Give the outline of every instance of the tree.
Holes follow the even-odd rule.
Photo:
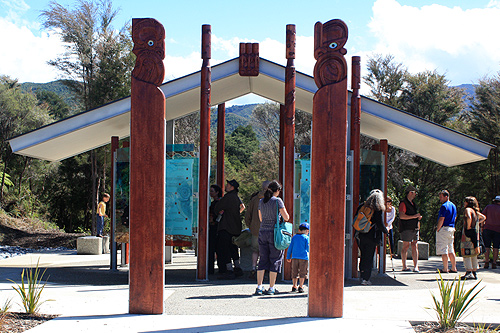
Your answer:
[[[62,40],[67,44],[65,53],[48,63],[58,69],[68,81],[64,81],[82,98],[86,110],[96,107],[129,94],[130,90],[130,75],[133,68],[135,59],[132,53],[132,44],[129,25],[127,24],[117,31],[111,26],[119,11],[113,9],[111,0],[105,0],[98,2],[91,0],[79,0],[75,9],[69,9],[59,4],[55,1],[50,1],[48,10],[43,10],[41,16],[44,20],[43,26],[48,29],[60,35]]]
[[[49,111],[49,114],[56,120],[60,120],[65,118],[70,115],[70,108],[68,104],[58,95],[54,92],[45,90],[36,90],[36,96],[38,100],[38,105],[45,104]]]
[[[240,170],[251,162],[251,158],[254,153],[258,151],[260,144],[254,131],[251,125],[245,126],[247,127],[238,126],[229,137],[226,138],[225,147],[225,151],[230,162],[234,166],[236,170]]]
[[[0,76],[0,158],[3,165],[3,170],[0,170],[1,179],[0,180],[0,205],[3,205],[3,195],[7,174],[10,174],[11,180],[15,180],[16,176],[13,172],[6,171],[15,167],[16,157],[18,161],[22,157],[14,156],[9,146],[8,139],[42,126],[52,121],[49,115],[46,107],[39,105],[35,96],[30,93],[23,93],[17,81],[5,76]],[[20,178],[18,183],[22,182],[22,174],[17,174]],[[23,161],[25,170],[27,161]]]
[[[398,63],[394,61],[394,56],[390,55],[384,56],[376,54],[368,60],[368,74],[362,78],[371,89],[371,93],[372,97],[379,101],[398,108],[398,98],[401,94],[405,82],[404,79],[407,73],[407,70],[402,63]]]

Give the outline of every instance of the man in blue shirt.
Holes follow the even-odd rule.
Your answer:
[[[442,273],[449,273],[447,272],[455,273],[457,272],[454,245],[455,224],[457,212],[456,206],[449,200],[449,193],[446,189],[439,193],[439,199],[442,204],[439,211],[436,234],[436,254],[442,256],[443,268]],[[451,270],[448,270],[448,258],[451,263]]]

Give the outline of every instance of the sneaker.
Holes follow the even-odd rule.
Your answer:
[[[239,267],[235,267],[234,270],[235,277],[240,277],[244,275],[243,270]]]
[[[256,288],[254,295],[263,295],[263,289],[259,288]]]
[[[234,280],[236,277],[235,273],[232,271],[226,271],[225,273],[217,277],[219,278],[216,279],[221,280]]]
[[[472,272],[468,272],[460,278],[461,280],[474,279],[475,279],[475,278]]]
[[[297,290],[297,288],[296,287],[292,287],[291,291],[294,292],[298,291]]]
[[[485,262],[484,264],[484,268],[487,269],[489,268],[489,262]]]
[[[475,280],[477,280],[477,275],[476,271],[471,272],[473,273],[474,279]]]
[[[417,268],[415,268],[414,267],[413,272],[418,273],[419,273],[419,269]]]
[[[274,289],[269,288],[269,289],[264,292],[267,295],[274,295],[278,293],[278,290],[274,288]]]
[[[298,293],[304,293],[304,289],[303,288],[299,286],[298,289]]]
[[[363,279],[361,283],[361,285],[363,285],[368,286],[373,284],[368,280],[365,280]]]

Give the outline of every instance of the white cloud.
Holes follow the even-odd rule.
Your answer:
[[[57,55],[63,52],[63,45],[58,36],[43,33],[39,36],[35,36],[27,26],[18,26],[5,18],[0,18],[0,46],[0,74],[9,76],[19,79],[20,82],[47,82],[57,79],[57,73],[55,69],[46,62],[57,57]]]
[[[402,62],[412,72],[419,72],[425,70],[436,70],[447,77],[454,84],[469,83],[474,82],[485,75],[489,75],[499,70],[500,58],[500,44],[495,42],[493,38],[500,29],[500,9],[497,1],[491,1],[487,8],[463,9],[459,7],[448,7],[435,4],[418,8],[404,5],[395,0],[377,0],[373,6],[373,16],[369,26],[377,41],[374,52],[384,54],[393,54],[398,62]]]

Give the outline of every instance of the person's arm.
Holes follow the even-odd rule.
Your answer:
[[[471,213],[472,209],[468,207],[465,210],[464,214],[465,216],[465,226],[466,230],[472,229],[471,228],[472,217]]]
[[[386,234],[388,233],[388,231],[384,224],[383,219],[383,215],[382,217],[383,212],[381,211],[375,211],[372,218],[375,223],[375,224],[379,230]]]
[[[437,225],[437,232],[439,232],[443,225],[445,218],[446,217],[443,216],[439,217]]]
[[[240,203],[240,211],[239,209],[240,215],[245,209],[245,205],[242,203]]]
[[[279,210],[281,215],[285,221],[286,222],[288,222],[290,218],[290,217],[285,207],[284,207]]]
[[[486,216],[479,212],[477,212],[477,215],[478,221],[477,221],[480,225],[481,226],[483,225],[486,219]]]
[[[260,222],[262,222],[262,214],[260,209],[259,208],[258,213]]]
[[[294,243],[294,237],[292,237],[292,240],[288,248],[287,253],[287,262],[291,262],[291,256]]]
[[[252,223],[253,211],[254,210],[253,208],[255,204],[253,203],[256,202],[252,199],[249,204],[249,207],[245,214],[245,225],[248,227],[250,227]]]

